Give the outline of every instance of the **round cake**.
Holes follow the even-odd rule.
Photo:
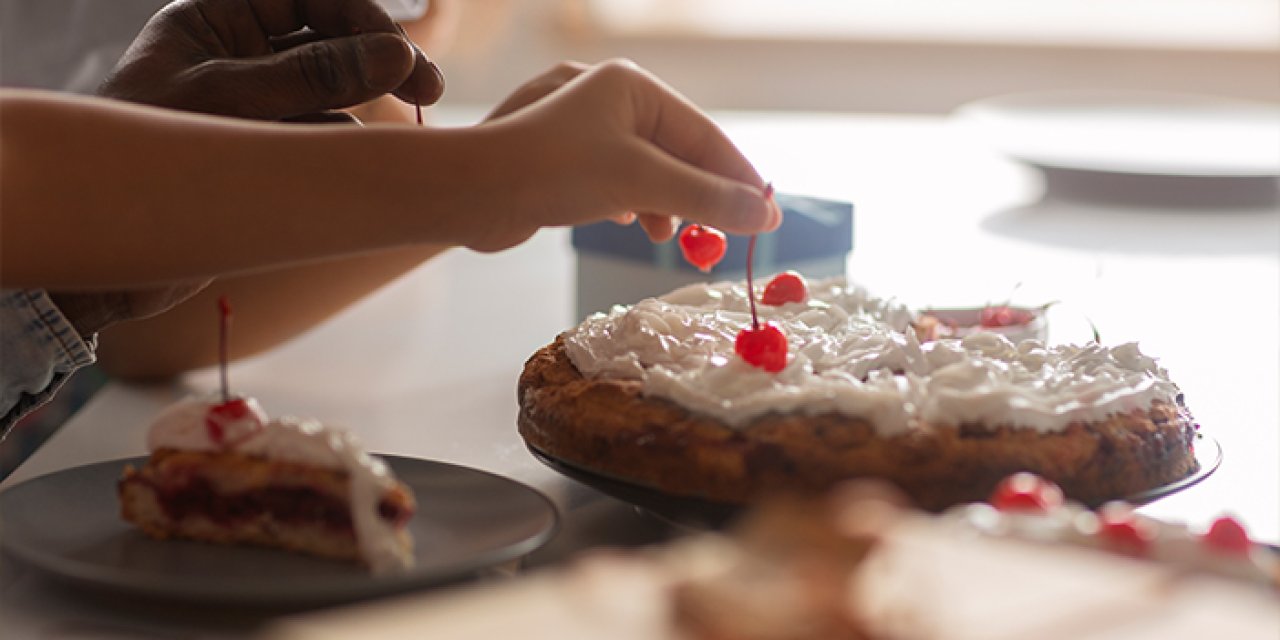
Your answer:
[[[529,446],[572,466],[672,494],[729,503],[745,503],[772,492],[822,490],[844,479],[872,477],[893,482],[924,508],[936,510],[985,498],[1001,479],[1017,471],[1031,471],[1059,484],[1070,498],[1092,505],[1137,494],[1185,477],[1197,469],[1192,447],[1196,428],[1167,372],[1132,343],[1109,347],[1098,344],[1047,346],[1033,339],[1014,344],[999,334],[982,332],[957,339],[919,342],[910,309],[837,279],[810,282],[804,301],[759,306],[760,320],[781,328],[789,344],[786,366],[776,374],[751,366],[734,353],[735,336],[752,322],[744,282],[697,285],[592,316],[531,356],[519,380],[519,430]]]

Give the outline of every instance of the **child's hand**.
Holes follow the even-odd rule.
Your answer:
[[[493,252],[521,243],[542,226],[574,225],[606,219],[625,220],[634,211],[653,240],[670,239],[681,217],[744,235],[772,230],[781,222],[777,210],[762,193],[763,180],[714,122],[671,88],[628,61],[609,61],[577,73],[573,66],[556,69],[523,87],[495,111],[496,119],[482,126],[492,131],[492,157],[514,158],[516,168],[507,174],[512,183],[501,187],[517,200],[480,223],[468,247]]]

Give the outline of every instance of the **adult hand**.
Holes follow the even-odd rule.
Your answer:
[[[496,251],[521,243],[542,226],[573,225],[603,219],[625,220],[637,212],[644,227],[654,241],[670,240],[681,216],[734,233],[749,234],[772,230],[781,223],[779,210],[763,193],[763,181],[750,163],[706,114],[652,75],[628,61],[609,61],[584,70],[562,65],[525,85],[497,108],[485,126],[494,132],[503,156],[519,159],[517,183],[505,187],[522,200],[481,224],[467,245],[476,250]]]
[[[314,115],[356,105],[390,92],[406,102],[430,105],[443,93],[443,78],[438,68],[404,37],[395,23],[373,0],[179,0],[163,8],[147,24],[98,92],[102,96],[181,110],[261,120],[305,119],[311,121],[343,118],[342,114]]]
[[[101,96],[181,110],[252,119],[353,122],[345,113],[328,111],[358,104],[393,91],[398,98],[423,105],[434,104],[444,90],[441,71],[411,44],[374,0],[180,0],[161,9],[146,25],[98,91]],[[168,286],[118,291],[50,292],[55,302],[81,334],[87,336],[120,321],[150,317],[163,312],[202,290],[211,280],[177,282]]]

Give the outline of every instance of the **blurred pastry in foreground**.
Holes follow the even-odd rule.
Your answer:
[[[604,638],[612,640],[1104,640],[1198,640],[1210,637],[1237,640],[1273,640],[1280,629],[1280,578],[1274,553],[1222,519],[1204,531],[1147,519],[1118,504],[1093,512],[1062,498],[1059,489],[1040,478],[1021,476],[1005,479],[989,503],[963,505],[944,515],[926,514],[903,505],[901,494],[881,484],[852,483],[823,496],[777,496],[754,507],[727,533],[703,533],[642,550],[593,551],[560,568],[465,589],[299,617],[269,630],[272,640],[334,640],[352,637],[408,637],[425,634],[454,640]],[[1143,546],[1131,546],[1130,528],[1139,531]]]

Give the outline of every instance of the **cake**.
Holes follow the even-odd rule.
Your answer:
[[[1136,513],[1131,505],[1122,501],[1113,501],[1093,510],[1080,503],[1063,499],[1057,485],[1022,471],[1004,480],[988,501],[958,505],[944,512],[937,521],[944,532],[962,538],[975,534],[998,539],[1010,539],[1056,546],[1072,546],[1109,552],[1156,563],[1181,572],[1206,573],[1274,588],[1280,586],[1280,555],[1251,539],[1243,524],[1229,515],[1218,516],[1204,531],[1195,531],[1183,523],[1163,521]]]
[[[210,399],[192,397],[172,405],[158,416],[148,432],[149,459],[139,468],[127,467],[118,483],[123,518],[156,539],[180,538],[222,544],[246,544],[282,549],[321,557],[362,562],[376,571],[400,569],[412,563],[412,540],[406,526],[416,507],[413,494],[382,461],[367,454],[353,434],[309,419],[286,417],[270,420],[257,402],[248,398]]]
[[[1275,553],[1250,540],[1236,520],[1223,516],[1205,533],[1134,514],[1126,505],[1109,504],[1095,513],[1069,500],[1034,509],[1015,499],[1000,507],[986,502],[958,506],[937,518],[908,509],[890,490],[870,484],[851,484],[819,497],[765,501],[734,526],[728,548],[715,552],[712,566],[680,571],[668,599],[681,637],[703,640],[768,640],[905,638],[1204,637],[1204,624],[1192,633],[1170,618],[1175,611],[1227,615],[1215,609],[1227,598],[1250,604],[1234,629],[1228,622],[1211,635],[1225,637],[1266,637],[1266,619],[1280,623],[1280,610],[1271,590],[1280,585],[1280,561]],[[1032,482],[1039,492],[1057,487],[1025,473],[1006,480]],[[1140,551],[1128,544],[1133,529],[1146,530]]]
[[[835,278],[808,282],[800,299],[759,305],[759,320],[785,334],[787,357],[777,373],[751,365],[735,352],[735,337],[753,324],[746,286],[741,282],[694,285],[592,316],[535,353],[527,362],[518,383],[519,430],[529,447],[583,470],[672,494],[734,504],[746,504],[774,491],[818,492],[849,478],[879,478],[898,486],[918,505],[933,511],[986,498],[1003,477],[1028,470],[1058,483],[1070,498],[1091,505],[1137,494],[1188,476],[1198,468],[1192,449],[1196,427],[1168,373],[1134,344],[1047,345],[1037,340],[1011,341],[997,333],[978,331],[959,339],[919,340],[913,327],[916,317],[906,306]]]
[[[1101,517],[1064,500],[1037,511],[1018,503],[964,505],[940,516],[909,509],[893,489],[873,483],[851,483],[820,496],[789,496],[756,504],[725,532],[702,532],[640,549],[589,551],[561,564],[509,580],[438,592],[393,603],[316,613],[283,622],[264,635],[275,640],[428,635],[456,640],[602,638],[617,640],[875,640],[930,639],[966,640],[1070,638],[1074,640],[1275,639],[1280,626],[1276,554],[1244,537],[1224,544],[1211,533],[1137,517],[1135,522],[1155,527],[1149,554],[1139,558],[1107,551],[1109,537],[1087,523]]]

